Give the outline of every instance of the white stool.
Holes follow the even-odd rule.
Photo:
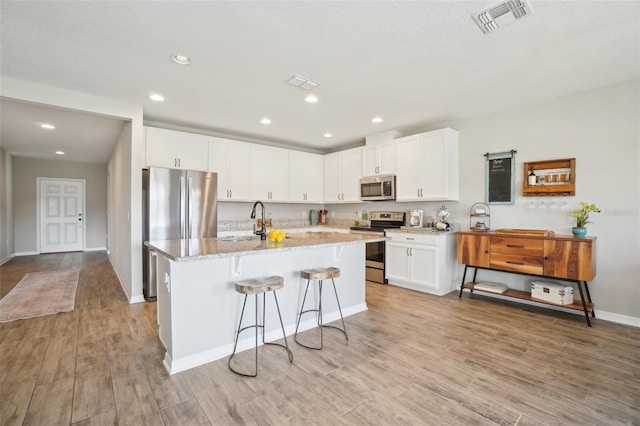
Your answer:
[[[289,362],[293,362],[293,356],[288,346],[278,302],[275,290],[283,288],[284,284],[284,277],[276,276],[271,276],[265,278],[251,279],[240,281],[235,283],[235,290],[245,295],[241,315],[235,339],[233,352],[229,358],[228,362],[228,366],[231,371],[242,376],[252,377],[256,377],[258,372],[258,328],[262,328],[262,340],[263,344],[267,344],[280,346],[286,349],[288,354]],[[255,328],[255,374],[249,374],[241,372],[233,368],[231,364],[232,360],[235,355],[239,336],[241,332],[251,328]],[[264,292],[273,292],[274,297],[284,339],[285,344],[270,342],[265,342],[264,337],[266,296]],[[247,299],[247,295],[255,294],[255,324],[241,328]],[[258,297],[261,292],[263,296],[262,323],[260,324],[258,318]]]
[[[301,308],[298,317],[294,339],[295,342],[302,346],[310,349],[321,350],[323,347],[323,328],[333,328],[342,332],[348,343],[348,337],[337,293],[334,278],[340,277],[340,269],[336,267],[321,268],[309,269],[301,271],[301,277],[307,280],[305,291]],[[322,296],[323,280],[331,278],[343,328],[323,324],[322,311]],[[297,336],[300,322],[302,315],[311,312],[315,312],[317,317],[317,322],[320,329],[320,346],[309,346],[298,341]],[[310,283],[312,280],[318,282],[318,295],[317,308],[304,310],[305,303]]]

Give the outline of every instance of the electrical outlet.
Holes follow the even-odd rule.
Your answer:
[[[307,213],[306,211],[302,211],[302,218],[306,218],[307,217]]]
[[[332,211],[331,213],[331,217],[334,218],[335,216],[335,212]]]

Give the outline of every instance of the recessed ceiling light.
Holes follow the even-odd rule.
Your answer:
[[[65,154],[64,151],[63,151],[57,150],[59,151],[55,151],[55,154],[59,155],[63,155]]]
[[[323,137],[327,138],[331,138],[333,135],[331,133],[327,132],[328,133],[324,133],[323,136]]]
[[[157,102],[161,102],[165,100],[165,99],[162,95],[158,94],[151,94],[150,96],[149,94],[149,99],[150,99]]]
[[[318,102],[318,100],[317,96],[311,94],[305,97],[305,101],[308,103],[314,103]]]
[[[380,123],[384,120],[381,117],[377,116],[378,117],[374,117],[371,121],[373,123]]]
[[[191,58],[187,56],[183,55],[173,55],[171,58],[174,63],[181,65],[187,65],[191,63]]]
[[[260,121],[261,124],[268,125],[272,123],[270,119],[265,117],[264,119],[263,117]]]
[[[41,128],[48,129],[55,129],[55,126],[51,124],[45,123],[44,123],[40,125]]]

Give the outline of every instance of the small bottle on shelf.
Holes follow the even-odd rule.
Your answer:
[[[533,170],[533,168],[531,168],[528,177],[528,184],[529,186],[533,186],[536,185],[537,178]]]

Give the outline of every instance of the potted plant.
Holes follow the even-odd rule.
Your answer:
[[[601,210],[594,204],[589,204],[585,202],[581,202],[581,208],[572,210],[572,216],[575,220],[576,226],[572,228],[573,235],[578,236],[585,236],[587,232],[586,225],[589,221],[589,213],[599,213]]]

